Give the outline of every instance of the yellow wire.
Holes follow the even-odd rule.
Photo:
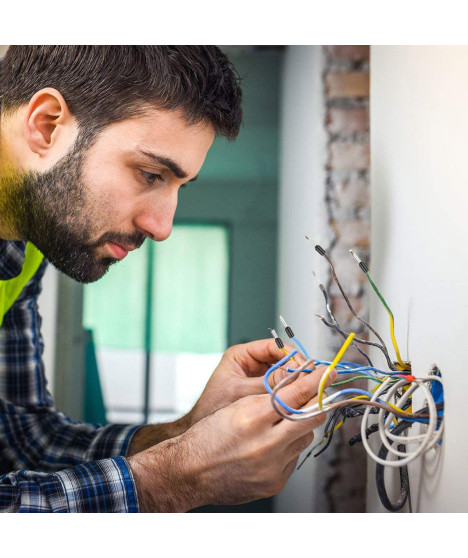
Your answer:
[[[331,363],[327,368],[321,379],[319,386],[318,395],[318,402],[320,410],[323,410],[322,400],[326,381],[330,374],[340,360],[343,355],[351,343],[355,335],[352,331],[347,338]]]
[[[284,347],[280,349],[284,352],[283,353],[287,355],[288,353],[288,352]],[[289,360],[296,362],[294,358],[295,357],[291,357]]]
[[[401,413],[410,414],[412,414],[413,413],[408,411],[410,410],[403,410],[395,405],[391,404],[393,403],[385,402],[386,406],[387,405],[392,409],[397,411]],[[365,399],[369,400],[370,399],[369,396],[363,395],[359,395],[361,396],[356,396],[350,399]]]
[[[390,318],[390,331],[391,335],[392,343],[394,347],[399,365],[398,368],[401,370],[411,370],[411,367],[405,364],[402,359],[400,354],[398,345],[396,339],[394,329],[394,319],[392,313],[387,310],[388,313]]]

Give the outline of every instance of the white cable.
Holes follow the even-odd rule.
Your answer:
[[[438,415],[436,406],[430,390],[425,385],[425,383],[433,380],[438,381],[443,384],[442,380],[436,376],[428,376],[430,377],[415,380],[416,387],[421,387],[425,393],[427,399],[429,414],[429,423],[427,432],[417,439],[422,441],[417,448],[412,452],[405,453],[399,452],[395,454],[405,458],[394,461],[387,461],[380,458],[372,451],[367,440],[366,433],[371,407],[366,408],[361,424],[361,435],[363,444],[369,456],[378,463],[384,466],[397,467],[399,468],[403,466],[417,458],[423,453],[433,447],[440,439],[442,435],[442,424],[436,432]],[[393,416],[391,412],[384,424],[384,415],[385,411],[382,408],[379,412],[379,431],[382,441],[392,454],[396,452],[388,442],[387,437],[386,426],[390,426]],[[382,399],[388,402],[388,400],[395,391],[400,387],[407,384],[407,380],[402,380],[396,383]],[[387,378],[374,394],[371,400],[372,402],[376,401],[388,385],[390,378]],[[405,404],[405,403],[416,388],[410,388],[399,401],[399,407]],[[401,437],[396,437],[391,436],[403,441]],[[415,437],[410,441],[416,441]]]
[[[390,412],[384,423],[384,414],[379,412],[378,423],[379,421],[379,434],[382,442],[389,452],[400,457],[408,457],[418,452],[420,448],[417,449],[413,452],[402,452],[395,448],[387,439],[387,429],[391,424],[395,415]],[[426,397],[431,399],[435,409],[435,405],[430,392],[423,382],[415,380],[413,384],[401,398],[398,402],[397,406],[400,408],[404,406],[415,390],[420,387],[424,390]],[[393,386],[385,396],[386,400],[390,399],[395,391],[407,383],[404,381]],[[421,445],[424,447],[430,442],[431,436],[430,437],[427,432],[422,436]]]

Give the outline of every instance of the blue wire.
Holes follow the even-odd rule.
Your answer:
[[[268,382],[270,375],[277,369],[288,361],[293,356],[299,351],[295,350],[288,354],[274,365],[269,368],[264,377],[264,385],[267,392],[268,392],[271,396],[273,392]],[[275,400],[287,411],[291,413],[302,414],[304,411],[299,411],[290,407],[282,401],[279,397],[275,395]]]
[[[308,359],[310,359],[310,357],[308,353],[304,347],[301,343],[297,338],[296,336],[293,336],[292,340],[293,339],[299,347],[301,351],[305,356]]]
[[[274,371],[287,362],[293,356],[299,351],[294,350],[268,369],[264,377],[264,385],[267,392],[272,396],[273,392],[268,382],[269,377]],[[340,396],[350,393],[356,394],[365,395],[371,398],[372,394],[369,392],[361,389],[355,388],[349,388],[340,391]],[[275,394],[275,400],[288,412],[294,414],[304,414],[303,410],[294,409],[285,403]],[[380,402],[385,403],[379,399],[377,400]]]

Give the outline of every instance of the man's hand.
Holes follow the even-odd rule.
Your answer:
[[[205,504],[238,504],[273,495],[281,491],[292,472],[300,454],[313,440],[313,429],[324,422],[325,414],[309,420],[293,422],[280,418],[272,408],[269,395],[262,394],[244,397],[199,421],[182,435],[162,443],[129,458],[137,487],[141,511],[154,512],[182,512]],[[281,397],[289,405],[297,408],[315,403],[319,381],[326,368],[322,368],[303,376],[281,390]],[[334,381],[337,373],[333,372],[327,380],[327,385]]]
[[[219,364],[213,373],[202,394],[192,410],[186,415],[177,421],[170,423],[145,426],[138,430],[132,439],[128,454],[130,456],[161,442],[180,435],[198,421],[221,408],[226,406],[245,396],[265,393],[263,382],[263,376],[272,363],[278,362],[285,354],[277,347],[273,338],[232,346],[225,352]],[[270,379],[275,384],[284,377],[284,371],[277,369]],[[298,367],[297,363],[291,363],[293,367]],[[287,346],[288,352],[293,348]]]
[[[219,364],[213,373],[204,390],[188,417],[192,424],[198,421],[219,409],[228,405],[246,396],[265,393],[263,381],[263,376],[271,365],[285,356],[275,343],[274,339],[266,339],[233,346],[225,352]],[[284,377],[285,372],[277,369],[270,379],[275,384]],[[291,362],[292,367],[298,367],[297,363]],[[287,346],[288,353],[293,349]]]

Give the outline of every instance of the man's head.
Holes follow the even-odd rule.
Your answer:
[[[10,47],[3,61],[0,78],[2,149],[10,158],[0,177],[0,238],[29,239],[63,272],[82,282],[94,281],[103,275],[111,264],[124,257],[128,250],[139,247],[147,236],[155,240],[164,240],[170,233],[180,187],[197,176],[216,133],[232,139],[238,134],[241,121],[241,94],[236,74],[226,57],[217,47],[119,46],[73,46],[35,47]]]

